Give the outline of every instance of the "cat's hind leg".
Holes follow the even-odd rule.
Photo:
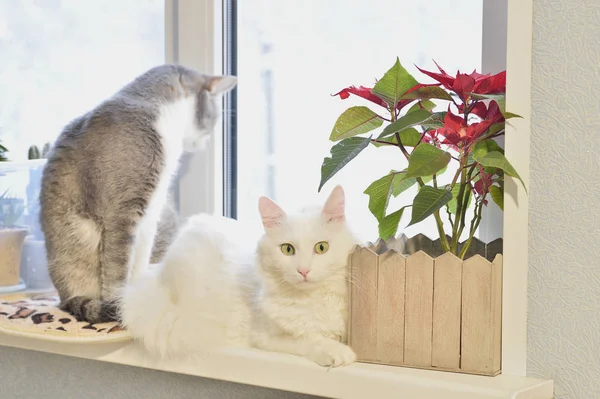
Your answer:
[[[101,236],[99,227],[93,220],[77,215],[70,215],[55,219],[47,220],[45,231],[49,273],[61,299],[60,308],[72,314],[79,320],[85,320],[92,321],[98,319],[103,311],[100,309],[101,288],[99,254],[99,248]]]
[[[111,315],[121,295],[122,290],[128,279],[132,260],[135,255],[135,238],[136,228],[140,219],[133,216],[105,217],[101,240],[100,262],[101,268],[101,293],[102,303],[107,306],[102,315]]]

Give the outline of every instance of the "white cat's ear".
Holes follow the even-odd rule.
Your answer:
[[[208,85],[208,92],[214,95],[223,94],[227,93],[235,87],[237,83],[237,76],[225,75],[223,76],[213,76],[209,78]]]
[[[333,190],[329,196],[327,200],[323,209],[323,215],[327,222],[340,222],[345,220],[345,195],[344,191],[342,187],[338,185]]]
[[[278,206],[275,202],[268,198],[263,196],[259,198],[259,210],[262,220],[263,225],[266,229],[275,227],[283,223],[284,219],[286,218],[286,214],[281,207]]]

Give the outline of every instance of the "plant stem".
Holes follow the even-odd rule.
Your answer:
[[[464,169],[464,161],[462,161],[459,168],[461,178],[459,192],[457,198],[457,202],[456,215],[452,232],[452,240],[450,249],[452,253],[457,254],[458,252],[458,230],[462,219],[463,209],[463,202],[464,194],[466,183],[467,173]]]
[[[463,198],[463,208],[461,217],[461,221],[457,235],[459,240],[461,236],[465,226],[466,217],[466,213],[468,209],[468,199],[471,194],[471,190],[470,183],[473,177],[473,173],[477,165],[472,165],[467,174],[466,185],[467,183],[468,189],[466,186]]]
[[[440,216],[439,209],[433,213],[435,219],[438,232],[441,242],[443,250],[446,252],[450,250],[450,246],[445,233],[442,220]],[[408,162],[410,159],[410,155],[400,140],[400,136],[398,132],[394,133],[398,143],[398,146],[407,160]],[[419,187],[423,187],[425,184],[420,176],[416,178]]]
[[[392,142],[388,142],[380,140],[374,139],[369,140],[372,142],[373,142],[386,145],[391,145],[396,146],[396,144]]]
[[[450,185],[450,189],[453,189],[461,173],[464,168],[459,164],[459,167],[453,178],[453,179]],[[459,158],[459,162],[460,164],[460,160]]]
[[[448,206],[445,206],[447,214],[447,216],[452,228],[454,227],[454,223],[452,219],[452,214],[451,214],[449,209]]]
[[[481,221],[482,217],[482,210],[485,200],[487,193],[485,193],[477,205],[475,209],[475,213],[470,226],[470,232],[468,240],[464,244],[459,254],[459,259],[463,259],[471,244],[475,233]]]
[[[408,161],[410,157],[410,155],[402,143],[401,140],[399,133],[400,132],[396,132],[395,135],[396,138],[398,143],[398,146]]]

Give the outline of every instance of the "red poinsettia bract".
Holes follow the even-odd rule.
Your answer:
[[[479,164],[480,172],[480,178],[473,184],[473,188],[476,193],[480,196],[482,196],[486,193],[489,192],[489,188],[492,184],[493,183],[492,179],[492,175],[488,174],[484,172],[482,167]]]
[[[455,92],[461,99],[464,102],[471,93],[482,94],[504,93],[506,89],[506,72],[504,71],[495,75],[486,74],[484,75],[474,71],[470,74],[464,74],[458,71],[455,78],[448,74],[434,61],[440,73],[433,72],[424,70],[418,67],[419,71],[429,76],[442,84],[448,90]]]
[[[483,122],[467,124],[463,118],[452,113],[449,109],[444,118],[444,127],[437,129],[435,136],[442,135],[444,138],[443,144],[446,144],[459,147],[468,147],[484,133],[488,130],[490,126],[496,122],[495,118],[481,121]]]
[[[342,99],[346,99],[352,94],[363,98],[383,107],[388,108],[387,103],[382,99],[372,93],[372,88],[361,86],[358,87],[354,86],[350,86],[333,95],[334,96],[338,95]],[[407,99],[401,100],[396,104],[396,110],[400,111],[407,105],[416,100],[414,99]],[[439,86],[438,82],[433,84],[418,84],[406,91],[406,95],[407,94],[424,87],[435,86]]]
[[[488,105],[481,101],[477,101],[471,108],[470,113],[474,114],[485,120],[494,120],[495,123],[500,123],[505,121],[505,119],[501,112],[497,102],[492,100]],[[459,107],[459,111],[463,111],[465,107]]]
[[[352,94],[363,98],[370,101],[383,107],[387,107],[386,102],[371,92],[372,88],[368,88],[363,86],[355,87],[357,86],[350,86],[333,95],[334,96],[339,95],[341,99],[346,99]]]

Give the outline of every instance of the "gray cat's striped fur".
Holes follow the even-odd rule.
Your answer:
[[[41,194],[41,224],[45,235],[50,275],[61,298],[61,307],[79,318],[93,323],[113,320],[117,317],[116,304],[119,291],[128,278],[133,278],[149,261],[158,261],[165,251],[176,228],[175,214],[169,206],[168,190],[182,152],[197,150],[213,130],[220,113],[219,95],[235,87],[236,78],[229,76],[207,76],[181,66],[163,65],[150,70],[136,79],[100,105],[67,125],[53,146],[43,174]]]

